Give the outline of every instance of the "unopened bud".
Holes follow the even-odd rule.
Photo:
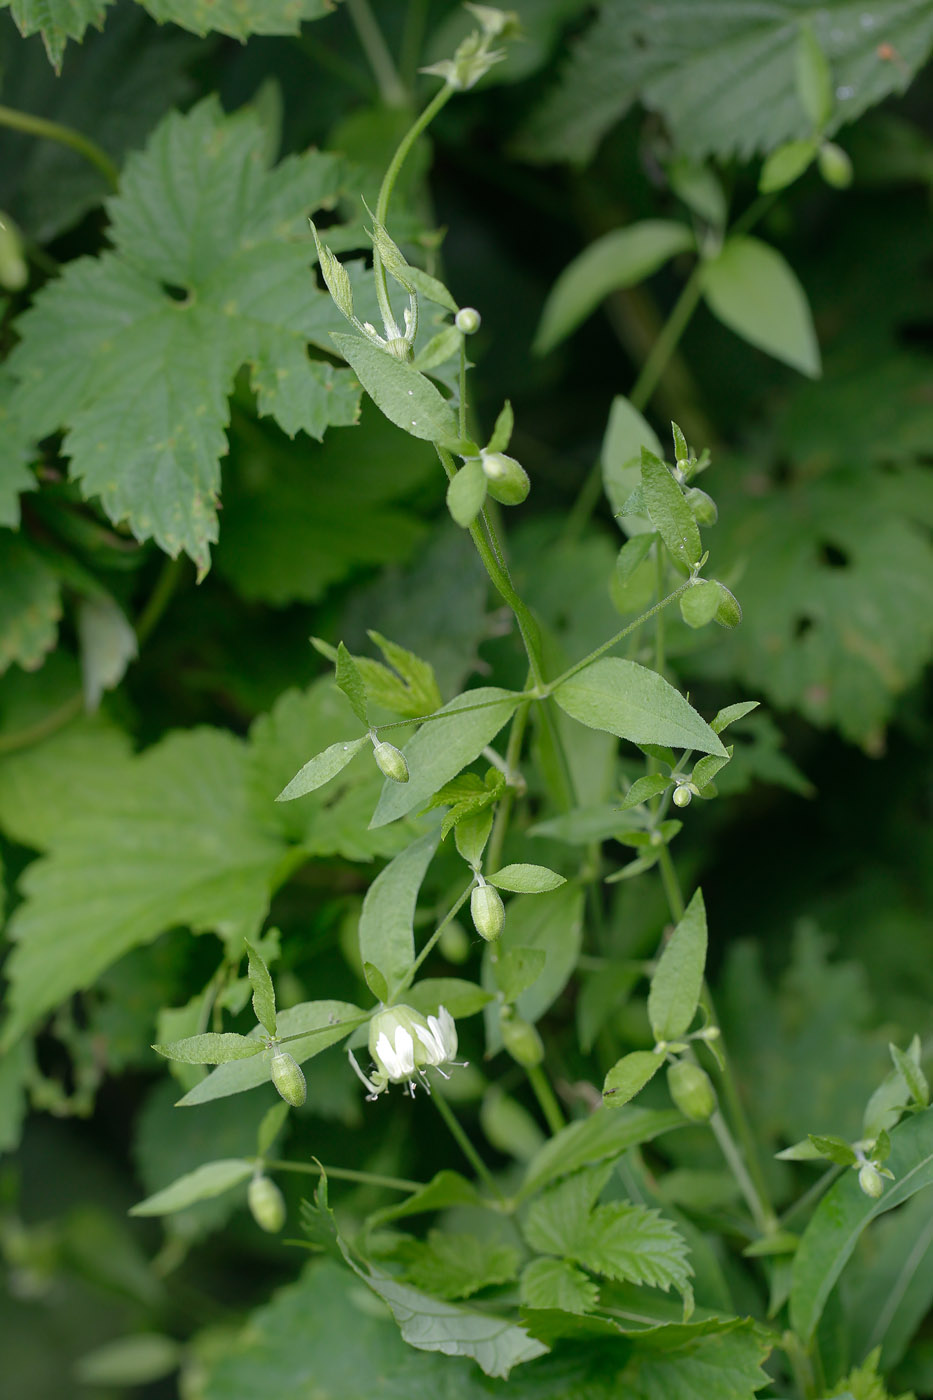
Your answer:
[[[404,754],[396,747],[388,742],[380,741],[374,745],[374,759],[381,772],[388,778],[399,783],[405,783],[409,781],[409,769]]]
[[[464,335],[471,335],[480,329],[481,321],[480,313],[471,307],[459,308],[456,314],[454,323],[457,329]]]
[[[859,1186],[863,1193],[872,1198],[880,1197],[884,1189],[883,1179],[875,1166],[871,1162],[866,1162],[861,1167],[858,1174]]]
[[[476,931],[487,941],[494,941],[498,939],[504,926],[505,914],[504,904],[497,890],[488,884],[475,886],[471,895],[471,914]]]
[[[720,601],[714,616],[716,622],[723,627],[730,629],[738,625],[742,619],[742,610],[740,604],[728,588],[719,583],[720,593]]]
[[[846,188],[852,183],[853,171],[851,159],[843,149],[834,143],[826,142],[820,148],[817,158],[819,171],[826,183],[838,189]]]
[[[525,501],[530,489],[530,481],[527,474],[519,463],[513,458],[501,452],[484,452],[481,455],[482,468],[487,480],[487,488],[492,498],[505,505],[516,505]]]
[[[286,1208],[284,1198],[277,1185],[268,1176],[260,1175],[252,1178],[248,1190],[248,1206],[253,1217],[259,1227],[269,1233],[278,1233],[283,1227],[286,1217]]]
[[[711,526],[715,524],[718,518],[718,509],[712,498],[704,491],[699,488],[693,487],[685,491],[684,496],[697,524],[703,526]]]
[[[0,286],[10,291],[19,291],[26,285],[29,275],[28,267],[23,256],[21,239],[17,230],[5,216],[0,216]]]
[[[684,783],[675,787],[672,797],[673,804],[680,808],[684,808],[690,804],[693,795],[689,784]]]
[[[716,1109],[716,1095],[709,1077],[701,1067],[688,1060],[678,1060],[667,1069],[668,1090],[675,1105],[692,1122],[706,1122]]]
[[[501,1021],[501,1032],[505,1048],[514,1060],[525,1069],[533,1068],[541,1063],[544,1057],[544,1047],[540,1036],[535,1026],[520,1017],[502,1014]]]
[[[273,1084],[284,1101],[295,1108],[302,1106],[306,1099],[307,1092],[305,1076],[295,1059],[288,1053],[280,1050],[273,1055],[271,1066],[271,1076]]]

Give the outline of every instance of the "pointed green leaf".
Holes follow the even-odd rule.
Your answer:
[[[904,1081],[914,1102],[924,1108],[929,1106],[930,1098],[929,1086],[923,1070],[911,1055],[902,1051],[892,1043],[889,1049],[894,1064]]]
[[[618,658],[602,658],[555,688],[554,697],[561,708],[573,718],[590,727],[607,731],[638,745],[655,744],[724,755],[726,751],[720,740],[684,697],[659,674],[634,662]]]
[[[764,193],[772,193],[782,190],[794,182],[811,165],[817,154],[818,144],[815,140],[802,140],[785,143],[770,154],[764,164],[759,179],[759,192]]]
[[[447,490],[447,504],[451,515],[455,522],[463,528],[468,528],[482,509],[486,497],[487,481],[479,459],[467,461],[450,481]]]
[[[520,1301],[524,1307],[534,1309],[556,1309],[573,1314],[585,1314],[596,1306],[598,1299],[597,1285],[579,1269],[563,1259],[540,1257],[531,1261],[523,1271],[520,1281]]]
[[[620,805],[619,810],[624,812],[640,805],[665,791],[671,784],[671,779],[660,774],[650,774],[637,779],[632,785]]]
[[[848,1142],[838,1137],[833,1136],[809,1134],[809,1141],[820,1156],[842,1166],[852,1166],[858,1160],[854,1151]]]
[[[358,739],[334,744],[308,761],[275,799],[279,802],[292,801],[324,785],[346,767],[360,749],[368,743],[368,735]]]
[[[267,967],[261,956],[247,940],[245,944],[248,956],[248,975],[252,990],[252,1006],[257,1019],[272,1037],[276,1032],[276,1004],[273,983]]]
[[[655,541],[656,537],[652,532],[633,535],[622,547],[616,560],[615,580],[618,587],[623,588],[631,579],[639,567],[648,556]]]
[[[694,237],[687,225],[669,220],[645,220],[613,231],[595,240],[564,269],[548,295],[533,346],[535,353],[544,355],[572,333],[612,291],[630,287],[650,276],[674,255],[694,247]]]
[[[704,265],[703,288],[708,305],[721,322],[751,344],[813,378],[821,375],[820,353],[807,297],[793,271],[778,252],[760,240],[744,235],[736,235],[727,239],[719,256]]]
[[[253,34],[276,35],[294,35],[298,33],[301,22],[321,18],[332,11],[330,0],[143,0],[146,10],[160,23],[174,23],[202,36],[214,31],[243,41]]]
[[[422,807],[431,795],[478,757],[511,716],[524,697],[520,694],[493,687],[481,687],[457,696],[441,709],[439,718],[424,723],[403,749],[411,777],[406,785],[386,782],[371,823],[371,827],[380,827]]]
[[[671,1221],[663,1217],[659,1211],[627,1203],[616,1202],[595,1208],[579,1238],[575,1241],[570,1255],[577,1263],[617,1281],[644,1284],[666,1290],[673,1286],[679,1291],[686,1291],[693,1270],[689,1263],[687,1242]]]
[[[336,685],[347,698],[355,715],[364,725],[368,725],[368,719],[365,686],[359,670],[353,658],[342,641],[338,644],[335,674]]]
[[[332,332],[331,338],[338,352],[350,365],[366,391],[389,420],[411,435],[429,441],[442,441],[457,436],[457,422],[453,410],[434,385],[410,365],[402,362],[361,336]]]
[[[169,1186],[131,1207],[130,1214],[136,1216],[151,1216],[168,1214],[184,1209],[198,1201],[211,1198],[230,1190],[251,1175],[254,1169],[252,1162],[236,1159],[224,1159],[207,1163],[180,1178]]]
[[[687,569],[698,562],[702,552],[699,529],[683,493],[665,463],[643,446],[641,460],[641,489],[645,508],[653,525],[660,535],[675,562]]]
[[[760,702],[754,701],[740,702],[721,709],[710,723],[710,726],[717,735],[730,725],[746,716],[759,706]]]
[[[721,587],[714,579],[696,582],[680,596],[679,603],[681,614],[688,626],[695,629],[701,628],[713,620],[721,603]]]
[[[604,1103],[610,1107],[621,1107],[637,1095],[665,1063],[665,1056],[651,1051],[635,1051],[621,1058],[606,1075],[602,1091]]]
[[[361,959],[379,970],[391,996],[408,972],[414,959],[413,920],[420,887],[439,841],[439,831],[432,830],[417,840],[388,864],[368,889],[363,905],[359,926],[359,946]]]
[[[576,1243],[585,1233],[589,1217],[612,1172],[612,1163],[604,1162],[599,1165],[576,1171],[557,1184],[548,1188],[529,1207],[522,1223],[522,1232],[533,1249],[543,1253],[572,1257]]]
[[[619,1110],[603,1107],[581,1120],[570,1124],[546,1143],[531,1162],[520,1193],[521,1199],[526,1199],[555,1178],[578,1168],[610,1157],[616,1158],[631,1147],[650,1141],[663,1133],[683,1127],[685,1120],[678,1112],[669,1110],[651,1110],[627,1106]]]
[[[450,1300],[466,1298],[485,1288],[511,1282],[516,1278],[521,1256],[514,1246],[484,1239],[474,1234],[449,1233],[431,1229],[425,1241],[409,1240],[395,1251],[395,1256],[404,1266],[403,1279],[415,1287],[435,1297]]]
[[[517,893],[540,893],[552,891],[566,883],[566,878],[544,866],[525,864],[513,864],[501,868],[493,874],[487,875],[487,881],[500,889]]]
[[[663,449],[657,435],[641,414],[625,397],[620,395],[613,399],[601,453],[604,488],[612,510],[621,529],[630,536],[654,532],[646,514],[621,516],[627,500],[641,481],[641,450],[646,447],[657,456],[663,459]]]
[[[507,399],[497,418],[486,450],[490,452],[504,452],[508,447],[511,437],[514,424],[514,416],[511,404]]]
[[[474,869],[480,867],[483,852],[492,830],[493,813],[486,807],[461,817],[455,824],[455,842],[458,853]],[[456,807],[445,819],[442,825],[442,835],[446,835],[452,818],[457,810]]]
[[[435,1015],[442,1004],[456,1021],[469,1017],[480,1011],[493,998],[490,993],[474,983],[461,978],[423,978],[405,992],[406,1003],[425,1015]]]
[[[652,978],[648,1001],[648,1013],[653,1032],[657,1040],[674,1040],[685,1034],[694,1018],[701,993],[707,949],[707,923],[702,891],[697,889],[660,957]]]
[[[188,1064],[219,1064],[253,1057],[265,1048],[261,1042],[236,1033],[204,1033],[185,1038],[181,1040],[152,1046],[155,1051],[169,1059]]]
[[[795,73],[798,95],[805,112],[816,131],[821,132],[831,118],[833,110],[833,94],[832,75],[826,57],[809,24],[805,22],[800,25],[795,52]]]

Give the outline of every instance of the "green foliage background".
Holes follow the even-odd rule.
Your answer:
[[[0,20],[0,281],[4,282],[0,422],[0,851],[5,922],[0,1060],[0,1355],[18,1396],[135,1394],[221,1400],[489,1395],[734,1399],[784,1394],[782,1376],[763,1372],[765,1289],[721,1242],[734,1230],[735,1194],[707,1137],[692,1126],[621,1158],[622,1184],[668,1265],[653,1282],[683,1286],[672,1220],[690,1242],[699,1304],[752,1319],[636,1346],[592,1329],[498,1380],[463,1358],[412,1350],[343,1263],[312,1262],[260,1232],[245,1209],[246,1184],[156,1221],[129,1218],[130,1206],[209,1161],[252,1155],[272,1086],[176,1111],[204,1071],[157,1059],[150,1046],[201,1030],[206,986],[231,1029],[250,1030],[243,939],[260,939],[284,1011],[314,997],[366,1005],[355,927],[372,878],[415,837],[426,792],[389,792],[403,820],[370,825],[384,783],[365,747],[332,785],[282,807],[273,799],[312,755],[360,732],[311,636],[375,659],[372,629],[430,662],[441,703],[468,687],[523,687],[526,666],[514,626],[444,504],[445,479],[429,443],[405,435],[374,408],[330,336],[347,328],[317,277],[309,215],[349,269],[359,319],[376,321],[365,214],[397,142],[438,81],[416,70],[449,55],[470,24],[447,0],[383,0],[374,8],[398,70],[373,62],[351,1],[6,0]],[[675,851],[686,878],[703,883],[711,930],[709,972],[772,1194],[783,1203],[810,1178],[770,1155],[816,1131],[857,1138],[864,1101],[889,1067],[886,1042],[933,1044],[930,658],[933,654],[933,287],[930,280],[933,16],[925,1],[723,4],[516,2],[526,36],[476,88],[456,97],[413,151],[394,198],[391,235],[484,319],[470,345],[472,431],[485,442],[506,396],[516,412],[512,450],[533,480],[528,504],[506,513],[513,580],[539,621],[550,675],[566,668],[654,601],[644,573],[618,584],[620,483],[593,494],[613,398],[630,393],[728,193],[733,217],[755,206],[762,158],[813,133],[793,67],[803,21],[832,68],[831,134],[853,160],[852,187],[832,190],[813,167],[758,208],[755,235],[783,255],[811,305],[820,360],[699,304],[645,411],[665,446],[671,417],[713,454],[711,566],[743,604],[743,625],[715,636],[669,621],[666,665],[701,713],[751,697],[715,802],[691,806]],[[581,1119],[615,1057],[654,1044],[631,968],[652,957],[667,916],[657,873],[597,888],[606,965],[598,965],[579,887],[510,900],[505,947],[542,949],[545,973],[518,994],[518,1011],[540,1024],[568,1116]],[[923,1192],[866,1234],[820,1333],[827,1395],[884,1396],[865,1357],[878,1344],[889,1389],[933,1393],[933,1249]],[[307,1060],[308,1097],[276,1153],[421,1181],[465,1166],[421,1099],[364,1104],[340,1050]],[[593,846],[602,876],[638,855],[618,797],[640,770],[608,735],[561,719],[577,810],[560,813],[543,731],[532,735],[529,806],[504,858],[575,870]],[[517,1067],[500,1055],[501,1035],[479,996],[460,1028],[469,1071],[450,1083],[466,1122],[513,1185],[545,1140],[541,1115]],[[566,265],[595,240],[646,219],[679,225],[666,253],[630,276],[610,257],[559,335],[539,331],[544,303]],[[626,1206],[597,1203],[601,1181],[575,1215],[552,1184],[522,1228],[573,1305],[594,1286],[575,1265]],[[524,1241],[482,1239],[482,1217],[458,1188],[441,1201],[445,1234],[479,1240],[468,1273],[492,1291],[511,1278]],[[404,1277],[437,1297],[457,1298],[449,1244],[421,1218]],[[442,944],[428,975],[496,985],[466,918],[467,939]],[[449,836],[422,895],[418,938],[460,890]],[[375,1186],[331,1182],[341,1227],[387,1205]],[[282,1178],[294,1238],[313,1176]],[[437,706],[429,688],[405,708],[391,690],[378,716],[413,718]],[[636,1279],[606,1254],[622,1307]],[[304,1228],[333,1243],[324,1207]],[[876,1316],[893,1295],[902,1298],[884,1334]],[[644,1112],[670,1110],[656,1083]]]

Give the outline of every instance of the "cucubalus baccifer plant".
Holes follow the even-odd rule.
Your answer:
[[[711,464],[672,423],[670,462],[635,409],[626,408],[628,494],[619,508],[629,533],[616,565],[616,591],[651,573],[655,599],[641,614],[564,670],[550,675],[539,625],[512,580],[499,507],[521,504],[530,490],[529,476],[509,452],[514,416],[506,401],[485,441],[470,415],[468,346],[482,313],[458,303],[440,279],[411,264],[389,231],[392,189],[413,143],[447,102],[482,78],[512,34],[512,17],[486,6],[468,6],[478,25],[451,60],[431,69],[445,81],[398,146],[368,217],[373,250],[370,281],[355,281],[312,224],[321,276],[348,328],[330,337],[376,406],[397,428],[433,446],[446,479],[449,514],[470,536],[493,587],[514,616],[528,668],[523,689],[477,686],[443,702],[429,663],[379,633],[370,634],[388,664],[316,640],[346,701],[346,736],[308,759],[278,796],[289,803],[327,785],[365,750],[386,779],[370,827],[405,821],[413,836],[369,886],[356,930],[359,964],[372,999],[368,1007],[328,998],[279,1009],[262,947],[246,944],[256,1026],[248,1035],[213,1029],[154,1047],[172,1061],[216,1067],[180,1100],[188,1108],[272,1082],[282,1100],[261,1122],[254,1156],[211,1161],[135,1206],[136,1215],[164,1215],[249,1181],[248,1205],[261,1229],[278,1234],[287,1211],[275,1177],[292,1171],[320,1178],[300,1222],[312,1247],[332,1250],[386,1304],[414,1348],[471,1357],[493,1378],[577,1342],[592,1346],[596,1373],[634,1395],[747,1396],[769,1385],[772,1395],[881,1395],[877,1351],[845,1380],[828,1372],[822,1318],[859,1235],[869,1221],[929,1184],[933,1129],[919,1043],[891,1048],[893,1067],[866,1104],[862,1134],[853,1142],[816,1130],[779,1156],[821,1167],[810,1188],[780,1214],[772,1203],[769,1170],[747,1119],[706,978],[707,916],[701,888],[685,891],[671,852],[694,799],[716,799],[716,778],[734,754],[722,736],[757,704],[739,700],[706,719],[666,676],[665,622],[674,604],[690,629],[739,626],[742,610],[730,589],[711,574],[704,533],[716,526],[716,503],[696,482]],[[580,962],[614,973],[601,949],[602,881],[660,880],[670,919],[655,957],[625,970],[632,986],[644,983],[652,1047],[622,1055],[596,1084],[556,1094],[539,1022]],[[304,1063],[329,1049],[332,1075],[357,1074],[369,1103],[423,1091],[454,1139],[463,1167],[419,1182],[270,1154],[287,1115],[306,1101]],[[602,732],[627,745],[628,776],[615,801],[616,825],[633,858],[607,872],[592,841],[579,865],[558,871],[536,862],[522,807],[534,803],[540,766],[569,822],[587,805],[567,753],[574,725]],[[467,1076],[461,1023],[483,1013],[487,1054],[507,1051],[507,1085],[525,1075],[550,1133],[519,1174],[495,1169],[458,1114],[458,1076]],[[704,1162],[713,1145],[735,1187],[721,1201],[681,1201],[665,1192],[663,1137],[692,1131]],[[419,891],[441,844],[453,843],[460,865],[460,884],[430,933],[420,936]],[[432,952],[462,930],[466,910],[483,947],[481,981],[429,976]],[[361,1224],[341,1222],[328,1205],[328,1178],[367,1185],[390,1197]],[[399,1222],[444,1212],[464,1225],[415,1236]],[[741,1310],[723,1304],[718,1284],[727,1265]],[[489,1148],[500,1142],[492,1109],[483,1123]],[[357,302],[377,306],[382,328],[358,314]],[[502,863],[506,846],[522,859]]]

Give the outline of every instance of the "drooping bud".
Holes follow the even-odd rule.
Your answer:
[[[504,1008],[500,1024],[504,1046],[513,1059],[525,1069],[533,1068],[541,1063],[544,1057],[544,1047],[540,1036],[535,1026],[520,1017],[505,1013],[508,1008]]]
[[[846,188],[851,184],[853,177],[853,169],[851,160],[847,153],[835,143],[825,142],[820,147],[817,158],[819,171],[826,183],[835,188],[842,189]]]
[[[528,495],[530,488],[529,477],[520,464],[513,458],[501,452],[492,452],[482,451],[481,456],[482,469],[487,480],[487,488],[490,495],[502,505],[516,505],[522,503]]]
[[[497,890],[488,884],[475,886],[471,895],[471,914],[476,931],[487,941],[493,942],[500,937],[504,925],[505,915],[504,904]]]
[[[863,1193],[872,1198],[876,1199],[882,1195],[884,1188],[883,1178],[877,1169],[871,1162],[865,1162],[860,1169],[858,1175],[859,1186]]]
[[[678,1060],[667,1069],[668,1090],[675,1105],[692,1122],[706,1122],[716,1109],[716,1095],[709,1077],[701,1067],[688,1060]]]
[[[697,524],[703,526],[711,526],[715,524],[718,518],[718,509],[714,501],[705,491],[696,487],[690,487],[683,494]]]
[[[273,1056],[271,1064],[271,1076],[273,1084],[284,1101],[295,1108],[302,1106],[306,1100],[307,1090],[305,1077],[300,1067],[290,1053],[278,1049]]]
[[[409,768],[404,755],[397,747],[387,742],[381,741],[374,744],[374,760],[381,771],[387,778],[399,783],[405,783],[409,781]]]
[[[259,1175],[252,1178],[248,1190],[248,1206],[253,1217],[259,1227],[269,1233],[278,1233],[283,1227],[286,1217],[286,1208],[284,1198],[278,1186],[267,1176]]]
[[[454,323],[457,329],[464,335],[471,335],[480,329],[481,321],[480,313],[473,307],[463,307],[457,311]]]

